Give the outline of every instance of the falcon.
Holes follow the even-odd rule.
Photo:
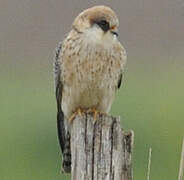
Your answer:
[[[57,121],[58,135],[61,149],[63,156],[63,168],[65,172],[70,172],[71,170],[70,136],[70,126],[75,116],[83,111],[92,111],[95,115],[95,119],[97,113],[107,113],[109,112],[115,96],[117,89],[120,88],[122,81],[122,75],[126,61],[126,52],[118,39],[118,30],[119,22],[115,13],[111,8],[104,6],[96,6],[85,10],[78,15],[73,22],[71,30],[57,49],[54,61],[54,69],[55,89],[57,105]]]

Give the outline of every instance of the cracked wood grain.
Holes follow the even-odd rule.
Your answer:
[[[87,115],[86,113],[81,116],[77,116],[73,121],[71,129],[71,142],[72,164],[72,180],[133,180],[132,169],[132,160],[131,162],[133,143],[133,132],[131,131],[126,133],[121,129],[120,124],[120,118],[116,118],[111,116],[102,115],[98,116],[96,121],[94,123],[93,115],[89,113]]]

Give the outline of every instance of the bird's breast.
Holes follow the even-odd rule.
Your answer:
[[[65,48],[63,50],[61,66],[61,79],[63,83],[63,92],[62,107],[65,115],[69,117],[73,111],[75,111],[77,107],[86,108],[96,107],[99,111],[108,112],[111,106],[112,102],[114,98],[115,91],[117,84],[122,68],[122,62],[121,51],[117,50],[117,51],[113,48],[107,49],[102,46],[97,44],[94,47],[87,43],[82,43],[82,39],[77,39],[74,44],[70,45],[74,40],[69,39],[66,44]]]
[[[71,111],[75,111],[75,109],[79,107],[84,108],[88,108],[95,107],[99,110],[104,112],[108,112],[114,98],[115,90],[120,72],[120,65],[114,61],[113,57],[109,58],[110,57],[105,57],[99,54],[92,59],[88,59],[89,55],[85,60],[81,60],[80,57],[76,57],[74,62],[69,65],[69,63],[65,68],[64,80],[64,84],[63,101],[65,101],[65,105],[64,109],[69,112],[65,114],[71,114]]]

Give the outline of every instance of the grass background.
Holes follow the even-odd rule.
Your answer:
[[[1,134],[0,139],[1,144],[0,149],[1,155],[0,172],[0,178],[4,180],[27,179],[25,180],[40,179],[47,180],[54,179],[71,179],[59,173],[60,169],[61,159],[56,133],[56,108],[52,78],[52,65],[50,64],[48,69],[43,68],[38,71],[33,68],[37,65],[21,68],[16,68],[10,64],[3,67],[7,67],[0,72],[0,80],[4,85],[0,90],[0,107],[1,123],[0,130]],[[153,66],[140,65],[132,63],[128,63],[124,81],[124,85],[118,93],[111,112],[114,115],[120,115],[122,119],[122,127],[127,130],[132,128],[135,133],[135,142],[133,159],[134,175],[134,180],[146,179],[146,175],[149,147],[152,147],[151,179],[164,180],[172,180],[177,178],[181,147],[181,143],[184,130],[183,115],[183,92],[184,86],[182,82],[183,76],[183,67],[179,66],[170,66],[164,67],[166,71],[160,74],[158,70],[155,72],[151,70]],[[5,75],[9,69],[8,76]],[[34,70],[34,77],[32,74]]]
[[[151,180],[176,180],[178,173],[182,139],[184,135],[184,98],[183,94],[184,90],[184,56],[183,51],[184,43],[183,28],[184,30],[183,11],[183,5],[181,1],[164,0],[162,1],[149,1],[143,0],[121,1],[117,0],[111,1],[86,1],[82,0],[74,1],[71,0],[67,1],[50,0],[40,1],[16,0],[12,1],[6,0],[0,0],[0,19],[1,23],[0,40],[0,144],[0,180],[31,180],[35,179],[44,180],[69,180],[70,176],[60,174],[61,156],[57,139],[56,126],[56,107],[52,71],[53,50],[68,30],[74,18],[82,9],[99,4],[103,4],[108,5],[115,9],[120,20],[120,41],[123,42],[128,53],[128,59],[123,86],[117,94],[115,101],[112,107],[111,114],[116,116],[120,115],[122,126],[125,130],[133,129],[135,133],[135,141],[133,158],[134,180],[145,180],[147,168],[149,147],[152,147]]]

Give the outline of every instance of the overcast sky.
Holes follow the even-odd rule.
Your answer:
[[[120,30],[120,40],[124,45],[128,53],[128,56],[132,58],[132,61],[138,58],[146,58],[150,56],[156,59],[165,58],[163,59],[172,58],[184,57],[184,0],[112,0],[94,1],[79,0],[75,1],[71,0],[63,1],[65,0],[16,0],[12,1],[8,0],[0,0],[0,61],[4,60],[18,62],[21,60],[27,61],[39,59],[41,61],[45,60],[49,61],[53,54],[53,50],[59,42],[70,29],[70,28],[75,16],[84,9],[96,5],[109,5],[118,15],[120,23],[119,32]]]

